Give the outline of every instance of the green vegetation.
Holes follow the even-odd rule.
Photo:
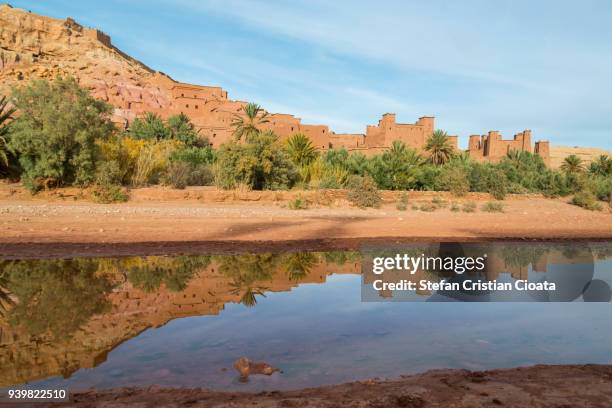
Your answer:
[[[9,108],[9,99],[0,98],[0,170],[2,177],[18,178],[34,192],[41,188],[66,185],[91,186],[95,199],[101,202],[121,201],[127,198],[126,187],[164,184],[179,188],[201,185],[213,185],[225,189],[279,190],[297,187],[304,189],[349,189],[350,200],[360,207],[380,205],[378,190],[397,190],[448,191],[458,198],[474,191],[490,193],[495,200],[502,200],[510,193],[541,193],[548,197],[577,196],[576,203],[586,203],[594,196],[594,205],[584,204],[595,209],[601,201],[610,203],[612,195],[612,158],[602,155],[587,167],[578,156],[568,156],[559,170],[548,169],[539,155],[514,150],[496,164],[471,161],[467,154],[457,154],[445,132],[437,129],[428,141],[422,154],[397,140],[383,153],[367,157],[361,153],[350,153],[345,149],[334,149],[318,152],[305,134],[297,133],[282,141],[271,131],[262,129],[268,121],[266,112],[257,104],[246,104],[232,122],[234,140],[213,149],[184,113],[165,120],[155,113],[147,113],[132,122],[126,131],[116,129],[110,120],[111,105],[94,99],[71,78],[59,78],[53,81],[35,81],[13,91],[10,102],[18,111],[17,119],[9,122],[14,110]],[[399,202],[398,209],[409,207],[407,202]]]
[[[9,163],[7,143],[6,135],[8,134],[9,128],[7,123],[10,118],[15,111],[15,108],[8,108],[8,99],[4,96],[0,98],[0,163],[6,167],[8,167]]]
[[[597,200],[596,196],[592,192],[588,191],[582,191],[575,194],[570,202],[573,204],[589,210],[601,210],[602,208],[601,204]]]
[[[406,211],[408,206],[408,197],[406,193],[402,193],[396,205],[397,210],[402,211]]]
[[[23,171],[21,179],[30,190],[35,191],[42,187],[57,186],[68,184],[86,185],[94,181],[96,162],[96,140],[107,140],[113,132],[113,125],[110,121],[111,106],[90,96],[87,90],[80,88],[74,79],[59,78],[52,82],[42,81],[33,81],[27,86],[15,89],[13,93],[13,103],[20,114],[10,125],[9,149],[16,153]]]
[[[489,201],[489,202],[484,203],[481,208],[482,211],[494,213],[494,212],[499,213],[503,212],[504,208],[504,206],[502,203],[498,202]]]
[[[361,208],[372,207],[379,207],[382,200],[380,194],[374,181],[370,176],[360,176],[354,175],[349,178],[347,185],[348,193],[347,198],[352,204]]]
[[[289,202],[288,207],[293,210],[298,210],[307,209],[309,206],[309,202],[300,196],[299,196],[293,200]]]
[[[424,149],[430,154],[430,161],[435,165],[442,165],[450,161],[454,155],[454,149],[450,142],[447,133],[441,130],[435,130],[432,135],[428,140]]]
[[[239,141],[244,138],[248,142],[251,137],[255,136],[261,132],[261,125],[270,122],[267,118],[267,113],[258,105],[254,103],[247,103],[242,110],[242,114],[235,114],[231,124],[234,130],[233,134],[236,140]]]
[[[277,190],[291,188],[297,179],[297,170],[275,134],[269,131],[252,134],[245,143],[231,142],[221,146],[217,154],[216,169],[215,173],[217,186],[226,189],[233,189],[242,185],[254,190]]]
[[[476,203],[471,201],[467,201],[469,202],[465,202],[462,207],[462,211],[468,213],[472,213],[476,211],[476,207],[477,207]]]
[[[432,202],[425,202],[424,204],[423,202],[419,208],[419,210],[426,212],[431,212],[436,211],[439,207],[435,204]]]

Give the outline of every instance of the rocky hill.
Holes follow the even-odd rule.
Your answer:
[[[128,56],[113,46],[109,36],[96,29],[85,28],[70,18],[60,20],[38,15],[4,4],[0,8],[0,94],[7,94],[11,87],[35,79],[52,79],[59,75],[75,77],[81,85],[90,90],[94,96],[112,103],[117,108],[115,114],[119,117],[130,118],[130,113],[125,107],[125,101],[136,98],[154,107],[162,108],[170,103],[168,85],[174,82],[170,77],[152,70],[142,63]]]

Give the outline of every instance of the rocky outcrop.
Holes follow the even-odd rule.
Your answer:
[[[0,6],[0,93],[7,94],[11,87],[35,79],[50,79],[60,76],[74,76],[82,86],[90,90],[93,96],[111,103],[115,106],[115,121],[120,123],[135,116],[129,108],[130,100],[146,104],[152,108],[162,109],[170,104],[169,86],[175,81],[161,73],[154,71],[142,63],[128,56],[113,46],[109,36],[96,29],[85,28],[70,18],[60,20],[38,15],[5,4]]]

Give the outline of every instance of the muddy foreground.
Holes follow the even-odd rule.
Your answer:
[[[377,381],[371,380],[326,387],[284,392],[265,392],[254,394],[209,391],[201,389],[176,389],[153,386],[147,389],[124,388],[105,391],[92,391],[74,394],[72,402],[50,406],[105,407],[273,407],[413,407],[556,407],[612,407],[612,365],[539,366],[533,367],[473,372],[462,370],[436,370],[417,375],[406,376],[396,380]]]
[[[423,192],[409,192],[407,210],[399,211],[396,206],[399,193],[383,191],[384,205],[378,209],[361,209],[349,206],[343,191],[305,192],[226,192],[204,187],[173,190],[161,187],[133,190],[130,202],[118,204],[95,204],[77,189],[62,189],[31,196],[21,188],[8,185],[0,185],[0,257],[44,257],[102,255],[145,255],[214,252],[221,253],[234,251],[352,249],[369,240],[441,241],[534,240],[612,240],[612,210],[589,211],[567,203],[568,199],[547,199],[537,195],[509,196],[503,203],[504,213],[487,213],[480,207],[491,199],[488,194],[474,193],[459,199],[445,193]],[[311,202],[308,209],[296,210],[289,209],[289,201],[300,195]],[[469,200],[477,204],[476,212],[451,211],[451,202],[461,206]],[[431,203],[435,196],[444,203],[442,207],[430,212],[417,209],[424,203]]]

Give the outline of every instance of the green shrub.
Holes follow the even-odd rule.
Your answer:
[[[586,189],[594,194],[596,198],[603,201],[610,202],[612,195],[612,176],[592,175],[588,177],[586,184]]]
[[[217,154],[217,159],[215,163],[215,184],[224,189],[233,189],[243,185],[254,190],[269,190],[288,189],[294,184],[298,176],[297,170],[282,147],[278,142],[277,137],[272,132],[256,133],[248,138],[247,142],[243,144],[232,142],[222,145]]]
[[[352,204],[361,208],[370,207],[379,207],[382,200],[374,180],[369,176],[358,176],[354,175],[348,178],[347,185],[348,193],[347,198]]]
[[[444,208],[448,206],[448,202],[436,196],[436,197],[433,198],[431,204],[438,208]]]
[[[487,212],[492,212],[490,213],[497,212],[503,212],[504,208],[503,204],[499,202],[497,202],[489,201],[482,205],[481,210]]]
[[[432,202],[425,202],[424,204],[423,202],[419,208],[421,211],[428,212],[432,212],[438,209],[439,207]]]
[[[299,210],[306,209],[310,206],[309,205],[308,201],[304,199],[300,196],[299,196],[292,200],[288,203],[288,207],[293,210]]]
[[[602,210],[602,206],[597,200],[594,194],[589,191],[582,191],[575,194],[571,201],[572,204],[576,205],[589,210]]]
[[[167,168],[162,178],[162,183],[173,187],[177,189],[184,189],[188,185],[191,168],[190,164],[183,162],[171,162]]]
[[[117,185],[95,185],[92,192],[93,200],[98,203],[104,203],[124,202],[128,201],[129,197],[125,191],[121,186]]]
[[[397,210],[401,211],[405,211],[407,209],[408,203],[408,197],[406,193],[405,192],[401,194],[398,202],[396,205]]]
[[[376,182],[379,188],[387,190],[406,190],[417,186],[417,182],[418,168],[423,161],[417,152],[413,149],[409,148],[402,142],[398,141],[394,141],[390,149],[386,151],[381,155],[375,156],[369,161],[368,172]]]
[[[441,183],[445,190],[450,191],[455,196],[462,197],[470,190],[470,184],[467,171],[464,167],[457,165],[448,165],[443,167],[440,177],[441,177]]]
[[[475,202],[469,201],[467,202],[465,202],[462,207],[462,211],[468,213],[472,213],[476,211],[477,206]]]
[[[192,147],[186,146],[177,149],[173,151],[170,157],[170,161],[179,161],[186,162],[193,165],[206,164],[211,164],[214,160],[214,153],[211,147]]]
[[[112,109],[111,105],[91,97],[88,91],[80,87],[74,79],[58,78],[51,82],[41,80],[33,81],[25,87],[17,88],[13,91],[13,101],[20,115],[10,124],[10,133],[9,148],[18,155],[20,164],[23,170],[22,181],[32,192],[44,186],[70,184],[86,185],[93,182],[95,176],[96,140],[108,139],[114,130],[114,126],[110,120]]]
[[[451,203],[450,210],[453,212],[459,212],[461,210],[460,206],[456,203],[452,202],[454,203]]]
[[[507,193],[508,187],[508,183],[507,178],[505,174],[501,169],[496,168],[492,168],[488,175],[487,182],[487,191],[497,200],[501,200],[505,199]]]

